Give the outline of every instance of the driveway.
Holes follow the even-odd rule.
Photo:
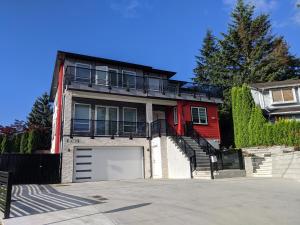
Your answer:
[[[45,224],[73,224],[108,224],[149,225],[157,224],[180,225],[184,224],[193,225],[254,225],[258,224],[267,225],[282,225],[299,224],[300,218],[300,183],[292,180],[280,179],[239,178],[239,179],[205,180],[148,180],[96,182],[92,183],[81,183],[66,185],[52,185],[58,192],[94,201],[99,201],[99,203],[50,212],[8,219],[4,224],[30,224],[34,225]]]

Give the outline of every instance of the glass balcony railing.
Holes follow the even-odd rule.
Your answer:
[[[145,93],[149,93],[154,92],[160,93],[164,95],[171,94],[179,96],[184,95],[190,95],[194,97],[209,97],[222,98],[222,88],[217,86],[189,82],[179,81],[168,79],[164,79],[157,77],[144,76],[140,76],[136,75],[129,71],[124,71],[120,73],[115,70],[100,70],[85,68],[76,66],[67,66],[65,73],[65,83],[69,85],[76,83],[88,85],[89,87],[98,86],[106,87],[109,89],[124,89],[128,91],[135,90],[139,90]]]

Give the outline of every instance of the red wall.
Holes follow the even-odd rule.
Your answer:
[[[220,139],[219,121],[218,114],[218,108],[217,104],[204,102],[181,101],[177,101],[178,121],[178,125],[175,125],[176,128],[178,133],[183,135],[184,134],[184,130],[185,122],[190,122],[191,120],[191,108],[192,106],[201,107],[205,107],[207,111],[207,115],[208,123],[207,125],[194,125],[194,129],[199,132],[200,135],[206,138],[219,139]],[[174,125],[173,122],[173,107],[169,107],[166,114],[168,123]]]

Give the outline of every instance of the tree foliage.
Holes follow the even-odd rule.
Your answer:
[[[253,100],[250,101],[249,96],[251,97],[250,89],[245,85],[241,87],[236,87],[232,88],[232,103],[235,144],[239,148],[253,146],[270,146],[275,145],[300,146],[300,122],[293,120],[279,120],[274,123],[267,122],[264,116],[262,111],[259,107],[254,105]]]
[[[43,95],[36,100],[28,117],[28,123],[29,127],[34,128],[50,128],[52,125],[52,116],[53,112],[52,107],[50,103],[50,98],[48,94],[46,93],[43,94]]]
[[[38,150],[40,144],[40,140],[39,140],[40,138],[38,130],[34,129],[30,131],[28,135],[28,142],[27,149],[27,153],[32,153],[37,150]]]
[[[20,146],[20,153],[27,153],[28,151],[28,132],[24,132],[21,137]]]
[[[197,64],[194,72],[196,76],[194,80],[199,82],[222,86],[224,89],[224,103],[220,108],[220,124],[222,129],[222,118],[229,120],[232,108],[231,101],[231,88],[235,86],[241,86],[245,83],[247,84],[259,82],[264,82],[282,80],[299,77],[300,73],[300,61],[289,52],[289,48],[283,37],[272,34],[271,24],[269,15],[265,14],[256,15],[254,6],[250,4],[246,4],[243,0],[238,0],[236,5],[231,14],[231,19],[226,32],[222,33],[220,38],[216,38],[211,31],[207,31],[205,38],[203,40],[203,44],[196,59]],[[228,133],[231,128],[227,126],[223,126],[222,133]]]
[[[1,148],[1,152],[2,154],[5,153],[9,153],[10,151],[11,143],[8,135],[4,135],[3,139],[2,140],[0,148]]]

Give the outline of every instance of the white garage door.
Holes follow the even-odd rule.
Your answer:
[[[143,159],[143,147],[98,147],[96,148],[79,148],[76,150],[74,162],[74,181],[78,182],[108,180],[135,179],[144,178]]]

